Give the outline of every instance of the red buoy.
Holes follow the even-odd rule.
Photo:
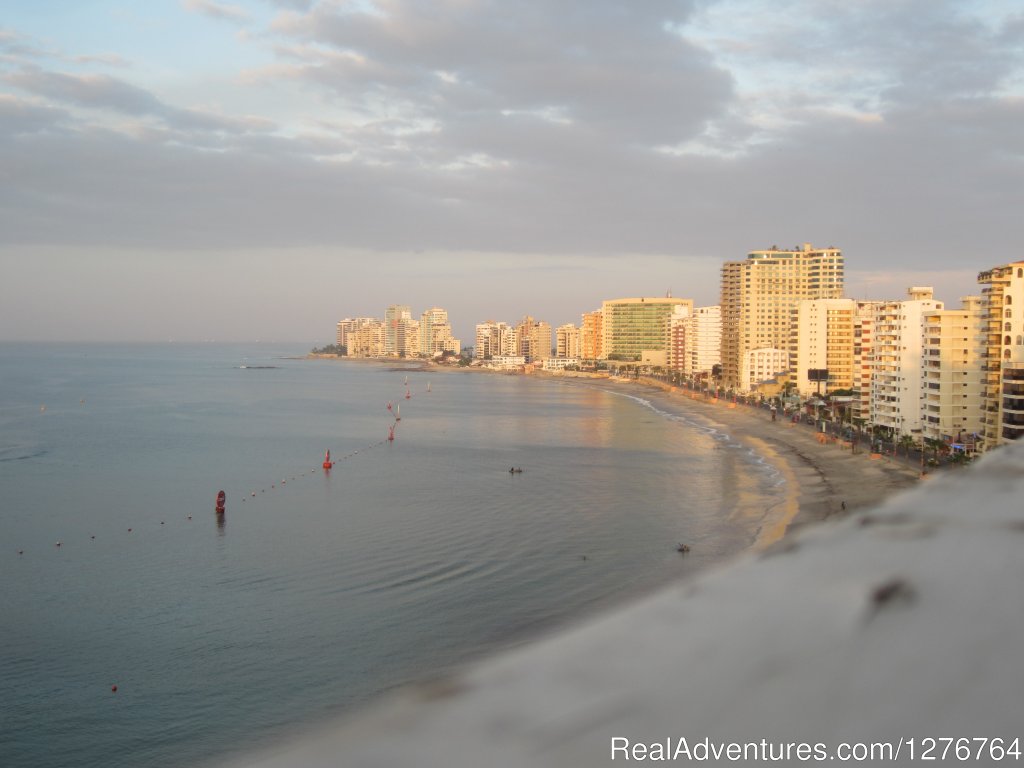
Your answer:
[[[325,457],[324,461],[322,465],[323,469],[331,469],[334,463],[331,461],[329,448],[325,453]]]
[[[111,691],[116,693],[118,689],[118,686],[115,684],[114,683],[111,687]]]
[[[217,494],[215,511],[220,514],[225,512],[225,508],[226,496],[225,491],[221,490]]]

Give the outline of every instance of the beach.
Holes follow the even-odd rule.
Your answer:
[[[779,540],[784,534],[821,521],[877,506],[892,495],[917,485],[921,480],[921,472],[888,457],[872,454],[863,443],[853,448],[849,442],[826,438],[811,427],[782,418],[772,421],[769,410],[702,396],[687,389],[672,387],[651,379],[641,379],[634,382],[609,378],[607,385],[627,391],[643,391],[670,401],[678,407],[691,410],[715,421],[735,438],[747,444],[778,470],[786,480],[787,500],[781,507],[771,510],[754,547],[765,547]]]

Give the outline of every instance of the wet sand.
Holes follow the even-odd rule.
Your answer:
[[[769,410],[729,403],[723,400],[709,400],[688,390],[672,388],[653,380],[630,382],[608,379],[601,383],[636,394],[642,392],[657,398],[664,398],[678,408],[696,413],[717,423],[732,436],[750,446],[786,478],[786,500],[769,511],[755,545],[757,549],[772,544],[786,533],[823,520],[874,507],[893,495],[921,482],[919,471],[889,458],[871,454],[863,442],[854,447],[847,441],[827,439],[806,425],[792,423],[781,418],[772,423]]]

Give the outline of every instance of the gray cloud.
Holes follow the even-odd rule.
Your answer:
[[[239,6],[215,2],[211,0],[181,0],[182,6],[188,10],[199,13],[214,19],[236,22],[244,22],[249,20],[248,14]]]
[[[280,16],[272,30],[280,64],[251,78],[306,88],[335,110],[286,133],[272,120],[218,115],[171,105],[147,90],[112,77],[62,74],[26,65],[3,76],[8,85],[51,101],[50,107],[0,100],[0,164],[15,181],[0,208],[0,244],[91,244],[130,248],[325,247],[343,251],[517,253],[551,257],[674,254],[705,260],[713,273],[722,259],[740,256],[750,248],[808,240],[846,248],[851,265],[882,271],[896,259],[908,269],[928,269],[972,255],[984,266],[1002,257],[977,256],[980,240],[994,255],[1015,245],[1022,190],[1021,102],[999,92],[1020,71],[1019,48],[1008,32],[1019,18],[991,28],[957,12],[952,3],[788,3],[729,50],[785,72],[813,68],[795,87],[759,96],[758,110],[778,110],[779,120],[767,129],[758,121],[719,49],[686,37],[691,3],[547,3],[419,4],[388,0],[375,15],[340,11],[334,3]],[[129,131],[114,131],[72,111],[79,105],[148,120]],[[719,154],[665,154],[657,148],[698,140]],[[74,125],[74,140],[51,127]],[[837,108],[851,104],[872,118]]]
[[[33,66],[26,66],[20,70],[3,76],[4,81],[23,90],[61,102],[65,102],[89,108],[113,110],[133,115],[160,114],[166,107],[150,92],[106,75],[75,75],[49,71]]]
[[[10,136],[22,134],[30,135],[50,130],[58,126],[61,122],[68,121],[70,116],[66,111],[31,103],[24,100],[0,93],[0,133]]]

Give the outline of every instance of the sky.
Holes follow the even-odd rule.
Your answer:
[[[1019,258],[1024,182],[1024,8],[1017,0],[517,0],[11,0],[0,16],[0,340],[332,342],[336,321],[347,316],[382,316],[388,304],[447,308],[456,335],[471,345],[475,323],[490,319],[515,322],[528,313],[557,327],[618,297],[672,295],[717,304],[721,264],[757,249],[805,243],[843,248],[849,297],[901,298],[909,285],[932,285],[948,307],[978,290],[977,272]]]

